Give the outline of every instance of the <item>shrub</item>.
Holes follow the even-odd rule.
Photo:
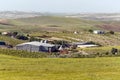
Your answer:
[[[30,37],[29,41],[31,42],[32,41],[41,41],[43,39],[39,39],[34,37]]]
[[[91,29],[87,30],[91,33],[93,33],[93,30]]]
[[[114,31],[111,31],[108,33],[113,34],[114,34]]]
[[[112,48],[111,53],[115,55],[117,52],[118,54],[118,49],[114,48]]]
[[[18,32],[14,32],[13,31],[12,36],[16,37],[18,34]]]
[[[23,35],[17,35],[16,38],[22,40],[28,40],[28,37],[27,37]]]

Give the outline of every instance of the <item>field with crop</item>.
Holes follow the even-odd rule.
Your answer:
[[[43,59],[37,58],[38,59],[32,58],[23,58],[8,56],[0,54],[0,80],[119,80],[120,76],[120,67],[119,69],[120,63],[120,59],[119,57],[109,58],[79,58],[64,59],[60,59],[41,58]]]

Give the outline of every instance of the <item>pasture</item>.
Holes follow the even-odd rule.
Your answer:
[[[119,80],[120,76],[120,70],[119,65],[120,67],[120,59],[119,57],[105,58],[107,57],[99,58],[69,58],[64,59],[58,58],[59,59],[53,58],[22,58],[10,56],[8,56],[0,54],[0,80]]]

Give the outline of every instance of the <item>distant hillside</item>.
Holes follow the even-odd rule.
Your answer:
[[[67,15],[64,17],[76,18],[80,18],[88,20],[94,20],[97,21],[95,20],[102,21],[120,21],[120,13],[90,13],[86,14],[88,13],[84,13],[82,14],[77,14],[71,15]]]
[[[79,18],[62,17],[58,16],[37,16],[35,17],[22,18],[12,19],[0,19],[0,30],[13,30],[28,31],[26,32],[31,31],[47,31],[45,30],[50,31],[65,31],[63,30],[72,31],[77,31],[93,29],[93,30],[96,29],[102,29],[107,30],[120,31],[120,29],[119,25],[120,25],[119,21],[100,21],[87,20]]]
[[[0,14],[0,19],[9,19],[24,18],[34,17],[43,16],[57,16],[62,17],[73,18],[77,18],[89,20],[93,20],[104,21],[120,21],[120,13],[80,13],[76,14],[68,13],[70,14],[66,13],[46,13],[34,12],[30,12],[16,11],[1,11]]]
[[[15,11],[4,11],[0,12],[0,19],[10,19],[23,18],[34,17],[43,15],[41,14],[43,13],[35,12],[29,12]]]
[[[38,30],[46,30],[50,31],[48,30],[54,31],[58,30],[59,31],[64,30],[73,31],[77,30],[79,31],[84,30],[95,29],[99,29],[95,26],[98,24],[102,24],[102,22],[94,21],[80,19],[72,18],[59,17],[53,16],[40,16],[40,17],[24,18],[16,19],[10,20],[12,19],[8,20],[8,23],[13,25],[16,26],[14,29],[19,27],[19,29],[22,28],[20,29],[31,30],[29,29],[33,30],[37,29]]]

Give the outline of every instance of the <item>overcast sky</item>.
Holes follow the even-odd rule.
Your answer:
[[[97,13],[101,13],[106,12],[104,13],[114,12],[112,13],[116,12],[120,12],[120,0],[0,0],[0,11],[30,11],[45,12],[66,13],[72,13],[87,12],[92,13],[96,12]]]

